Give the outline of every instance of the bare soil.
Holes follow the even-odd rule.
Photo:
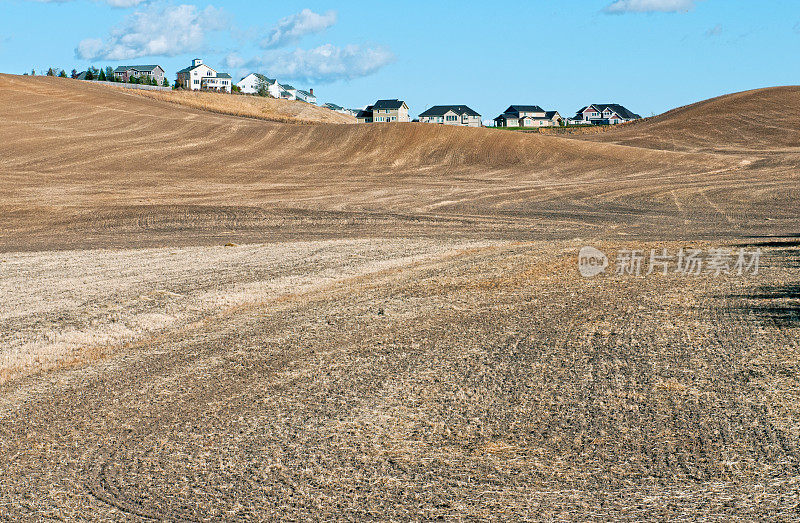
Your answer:
[[[800,87],[759,90],[701,103],[638,124],[596,135],[562,137],[408,124],[363,126],[277,123],[224,115],[79,82],[0,75],[0,113],[6,134],[0,145],[0,515],[3,519],[206,520],[719,520],[797,520],[800,516],[800,156],[797,105]],[[762,265],[758,275],[579,276],[576,253],[587,244],[601,249],[762,248]],[[770,113],[740,122],[732,114],[753,104]]]

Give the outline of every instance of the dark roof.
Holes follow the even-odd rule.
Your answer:
[[[233,78],[227,73],[217,73],[217,78]]]
[[[365,108],[366,109],[359,110],[356,116],[358,118],[369,118],[373,117],[373,112],[374,106],[370,105]]]
[[[284,90],[288,91],[291,90],[296,90],[294,87],[288,84],[281,84]]]
[[[156,68],[160,68],[160,65],[135,65],[131,66],[121,66],[117,67],[114,71],[115,73],[120,72],[125,72],[129,70],[134,70],[142,72],[152,72]]]
[[[276,81],[273,79],[271,79],[266,76],[259,73],[250,73],[255,76],[260,80],[270,84],[274,83]],[[244,78],[251,75],[248,75],[244,77],[239,81],[244,80]]]
[[[333,110],[343,110],[343,107],[337,105],[333,103],[326,103],[322,106]]]
[[[402,107],[405,101],[394,99],[387,99],[385,100],[379,100],[374,104],[373,109],[398,109]]]
[[[514,114],[514,113],[518,114],[521,112],[544,112],[544,109],[537,105],[511,105],[504,113]]]
[[[610,109],[616,113],[620,116],[627,119],[640,119],[641,116],[628,110],[628,109],[623,106],[619,104],[592,104],[591,107],[595,107],[601,112],[605,111],[606,109]],[[586,106],[579,110],[578,113],[581,113],[585,110],[591,106]]]
[[[496,120],[494,121],[505,119],[519,119],[519,117],[512,114],[506,113],[504,113],[493,119]]]
[[[460,115],[479,116],[481,115],[465,105],[437,105],[428,109],[418,116],[423,117],[442,116],[450,111]]]
[[[560,114],[556,111],[546,111],[545,113],[545,117],[548,119],[552,119],[556,114]]]
[[[297,92],[307,97],[316,97],[307,91],[301,90],[297,90]]]
[[[83,80],[85,80],[87,75],[87,72],[89,71],[83,71],[76,76],[76,79]]]

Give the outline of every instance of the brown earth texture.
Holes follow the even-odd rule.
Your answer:
[[[800,87],[778,87],[722,96],[598,134],[546,135],[414,124],[343,125],[309,110],[236,97],[190,98],[152,96],[68,79],[0,75],[0,399],[0,519],[219,521],[280,520],[421,521],[800,520],[800,170]],[[579,251],[588,245],[608,254],[608,268],[591,278],[579,272]],[[702,253],[697,272],[681,271],[682,253]],[[641,272],[624,263],[626,255],[641,262]],[[751,255],[743,271],[736,253]],[[730,263],[713,265],[715,251]],[[666,272],[652,262],[664,254]]]

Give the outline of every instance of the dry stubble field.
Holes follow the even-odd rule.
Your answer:
[[[0,75],[0,112],[8,132],[0,147],[0,473],[0,518],[213,520],[217,519],[486,520],[797,519],[800,515],[800,336],[799,117],[785,110],[800,103],[800,88],[781,88],[730,95],[600,135],[558,137],[414,125],[368,126],[281,124],[221,115],[75,81]],[[589,243],[605,250],[747,245],[765,252],[756,276],[603,276],[584,280],[576,270],[577,251]],[[757,105],[769,113],[714,128],[732,102],[739,109]]]

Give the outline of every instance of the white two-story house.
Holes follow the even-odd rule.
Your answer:
[[[177,84],[185,89],[196,90],[207,90],[222,91],[230,93],[232,89],[232,77],[226,73],[218,72],[212,68],[204,64],[201,59],[194,59],[191,66],[177,72]]]

